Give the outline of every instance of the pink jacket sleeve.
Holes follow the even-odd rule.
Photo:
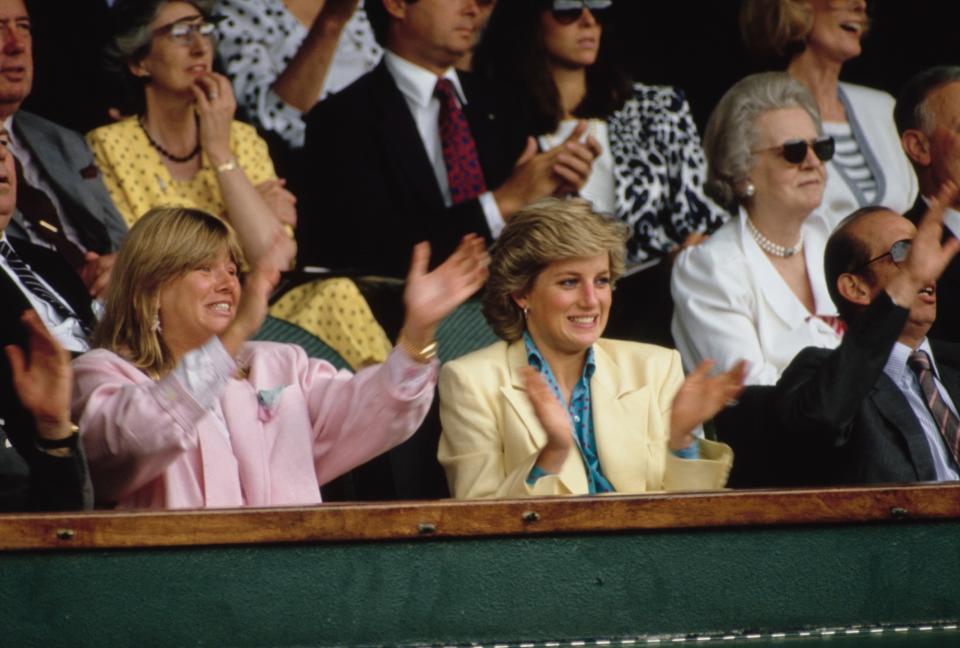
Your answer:
[[[337,371],[326,362],[306,358],[302,350],[297,349],[299,359],[298,383],[306,398],[310,421],[314,432],[314,457],[318,483],[323,484],[401,443],[415,432],[423,420],[433,400],[437,373],[436,365],[420,365],[409,359],[402,351],[394,350],[385,363],[365,368],[354,375],[348,371]]]
[[[219,347],[207,355],[202,371],[188,379],[189,367],[180,367],[158,382],[153,381],[141,371],[112,352],[98,348],[74,360],[74,392],[72,402],[72,415],[80,428],[97,499],[101,501],[115,501],[159,476],[184,452],[196,448],[198,444],[197,422],[208,413],[209,403],[199,403],[196,396],[199,392],[209,400],[218,395],[235,367],[232,359]]]

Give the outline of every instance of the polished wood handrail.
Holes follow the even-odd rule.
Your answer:
[[[900,520],[930,520],[960,518],[960,484],[816,489],[730,491],[711,493],[665,494],[461,502],[450,500],[385,503],[329,504],[306,508],[203,510],[167,512],[106,512],[0,515],[0,550],[162,547],[270,543],[329,542],[581,533],[634,532],[675,529],[882,522]]]

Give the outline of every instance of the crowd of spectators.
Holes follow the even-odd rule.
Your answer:
[[[743,0],[738,10],[742,46],[770,68],[736,80],[712,106],[693,105],[682,88],[631,79],[617,36],[616,0],[89,0],[98,25],[83,41],[103,63],[89,69],[90,96],[74,114],[23,109],[34,89],[34,56],[47,62],[59,43],[39,40],[42,7],[23,0],[0,0],[0,286],[8,307],[0,318],[0,506],[11,511],[92,507],[181,508],[318,504],[340,479],[415,436],[456,498],[719,489],[754,469],[772,485],[942,481],[960,479],[960,328],[960,197],[960,66],[916,69],[897,94],[840,80],[875,30],[867,0]],[[476,304],[498,341],[440,365],[437,340],[442,321]],[[285,321],[345,361],[342,370],[290,343],[254,341],[269,320]],[[701,141],[694,115],[709,113]],[[385,497],[424,492],[395,486]]]

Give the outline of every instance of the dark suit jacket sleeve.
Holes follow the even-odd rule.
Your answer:
[[[818,440],[837,447],[848,441],[863,401],[875,386],[882,373],[889,354],[906,321],[909,311],[895,305],[885,292],[881,292],[856,323],[847,331],[840,346],[832,351],[816,348],[809,348],[802,350],[784,372],[776,387],[776,408],[778,417],[789,435],[802,435],[805,441]]]

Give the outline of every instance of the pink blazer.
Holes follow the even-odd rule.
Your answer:
[[[201,407],[182,378],[173,372],[157,383],[115,353],[98,348],[73,361],[75,387],[71,412],[80,427],[98,502],[116,502],[119,507],[160,508],[307,505],[321,502],[319,486],[405,440],[417,429],[432,402],[437,367],[429,367],[426,380],[413,362],[396,350],[385,364],[366,368],[355,375],[319,360],[308,358],[301,348],[290,344],[248,343],[239,356],[239,366],[246,371],[246,379],[228,378],[217,399],[221,409]],[[224,375],[233,374],[234,363],[219,346]],[[420,380],[405,380],[419,374]]]

